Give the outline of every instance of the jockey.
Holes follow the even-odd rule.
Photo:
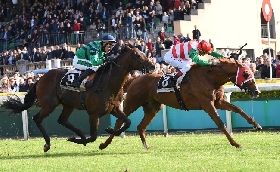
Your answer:
[[[75,54],[73,61],[73,67],[84,71],[79,77],[77,80],[73,81],[72,86],[78,88],[80,87],[81,83],[85,78],[93,73],[95,73],[100,66],[102,64],[108,61],[110,61],[114,60],[114,57],[106,57],[106,56],[112,49],[116,43],[115,39],[113,36],[109,35],[105,35],[102,39],[102,41],[97,41],[91,42],[83,47],[80,48]]]
[[[185,73],[189,71],[193,62],[197,64],[203,66],[210,65],[212,64],[207,61],[203,60],[199,58],[199,55],[203,55],[207,54],[217,58],[223,57],[224,56],[218,53],[219,52],[214,52],[211,47],[210,43],[204,40],[200,41],[202,42],[198,42],[195,40],[191,40],[191,41],[184,43],[179,43],[175,45],[165,54],[164,58],[165,62],[169,64],[174,67],[178,67],[179,69],[178,73],[173,77],[173,81],[172,86],[176,86],[177,84],[181,82],[185,74]]]

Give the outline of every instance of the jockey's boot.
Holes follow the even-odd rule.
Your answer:
[[[85,78],[91,74],[88,70],[85,70],[79,77],[78,79],[73,81],[72,86],[76,88],[80,88],[80,86],[82,82]]]
[[[177,86],[177,82],[178,78],[182,76],[184,74],[179,70],[175,76],[173,76],[171,84],[171,87],[176,87]]]

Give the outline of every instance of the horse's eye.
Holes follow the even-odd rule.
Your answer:
[[[246,80],[247,79],[250,77],[250,74],[248,70],[247,70],[243,72],[243,76]]]

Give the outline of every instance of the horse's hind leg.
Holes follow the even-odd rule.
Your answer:
[[[141,140],[145,149],[148,149],[149,147],[146,141],[146,136],[145,134],[147,126],[151,123],[154,118],[162,107],[162,104],[159,102],[150,102],[143,105],[144,116],[142,120],[138,126],[137,125],[137,130],[138,130]]]
[[[51,144],[50,146],[50,138],[46,132],[43,126],[42,127],[42,122],[44,118],[48,116],[54,109],[55,108],[41,108],[41,109],[34,117],[33,115],[33,119],[43,136],[46,143],[44,146],[44,152],[47,152],[50,148]]]
[[[230,103],[223,99],[220,100],[215,102],[215,107],[219,109],[225,110],[232,111],[239,114],[245,119],[246,119],[248,123],[253,125],[255,129],[260,130],[263,128],[251,117],[246,114],[243,110],[236,106]]]
[[[68,106],[64,104],[63,107],[63,109],[61,115],[59,116],[58,123],[64,126],[74,132],[79,136],[80,136],[82,141],[84,145],[86,145],[85,140],[86,142],[86,137],[84,135],[82,131],[74,126],[68,121],[69,117],[73,111],[75,109],[72,107]],[[69,138],[68,141],[72,141],[76,139],[75,138]]]

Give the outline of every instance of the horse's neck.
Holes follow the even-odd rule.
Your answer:
[[[113,92],[111,93],[115,92],[119,92],[119,91],[123,85],[126,77],[127,76],[129,72],[128,69],[121,67],[117,66],[113,66],[112,70],[108,72],[107,77],[109,78],[108,85],[113,89],[109,89]]]
[[[213,75],[212,77],[214,81],[213,80],[214,84],[214,85],[218,87],[223,85],[228,82],[234,81],[236,76],[236,72],[235,70],[231,71],[233,70],[228,70],[224,67],[225,68],[219,68],[216,66],[217,68],[212,75]]]

